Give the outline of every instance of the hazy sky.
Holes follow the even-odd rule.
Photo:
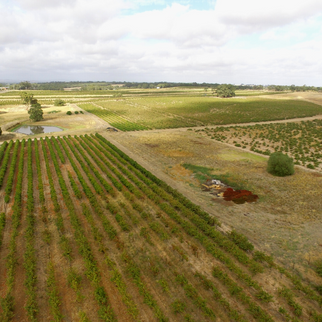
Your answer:
[[[0,0],[0,80],[58,81],[81,80],[202,82],[245,84],[273,84],[322,86],[322,0],[164,0]]]

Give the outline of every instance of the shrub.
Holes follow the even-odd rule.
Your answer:
[[[72,115],[72,112],[71,111],[67,111],[66,115],[67,114],[68,115]]]
[[[54,106],[65,106],[65,102],[61,99],[56,99],[54,102]]]
[[[79,114],[79,112],[77,111],[75,111],[75,114]]]
[[[281,176],[281,177],[290,175],[294,174],[294,168],[293,159],[286,155],[280,152],[276,152],[271,154],[268,161],[267,170],[270,174],[277,176]]]

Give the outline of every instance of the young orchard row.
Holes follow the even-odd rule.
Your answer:
[[[269,155],[274,152],[280,152],[285,153],[293,158],[295,164],[302,165],[312,169],[321,169],[322,161],[322,154],[321,150],[322,146],[322,120],[317,119],[313,121],[304,121],[296,123],[276,123],[248,126],[237,126],[212,128],[206,128],[202,130],[196,130],[197,133],[206,135],[212,139],[231,144],[252,151],[266,155]]]
[[[101,118],[108,123],[114,127],[122,131],[131,131],[144,130],[148,129],[148,128],[136,123],[132,122],[112,111],[106,108],[100,108],[90,103],[86,103],[88,104],[82,103],[84,104],[79,104],[79,106],[88,112],[89,112]]]

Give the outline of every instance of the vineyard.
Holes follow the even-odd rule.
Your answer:
[[[235,231],[222,233],[218,220],[202,210],[179,193],[149,172],[100,135],[90,135],[4,142],[0,147],[0,279],[0,321],[211,321],[322,321],[322,298],[317,289],[275,262],[272,257],[259,251],[241,234]]]
[[[116,100],[96,100],[95,103],[80,103],[78,106],[98,116],[115,127],[123,131],[128,131],[150,129],[161,129],[202,126],[211,125],[219,125],[287,119],[299,117],[303,117],[314,116],[320,113],[320,106],[309,102],[292,100],[276,100],[261,98],[236,98],[229,100],[223,100],[212,97],[194,97],[182,96],[180,97],[133,97]]]
[[[242,126],[220,127],[211,129],[207,128],[202,130],[196,130],[197,133],[202,133],[212,139],[230,144],[265,155],[269,155],[273,152],[279,152],[286,153],[294,159],[294,164],[305,166],[311,169],[321,169],[322,159],[321,147],[322,145],[322,121],[318,119],[311,121],[304,121],[297,123],[261,124],[257,124],[253,126]]]

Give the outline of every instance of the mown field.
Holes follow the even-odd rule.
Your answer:
[[[314,288],[278,264],[269,256],[255,250],[245,237],[234,231],[223,234],[217,219],[203,211],[130,158],[100,135],[48,138],[37,140],[6,141],[0,147],[0,196],[0,296],[1,300],[0,321],[239,321],[322,321],[322,298]]]

